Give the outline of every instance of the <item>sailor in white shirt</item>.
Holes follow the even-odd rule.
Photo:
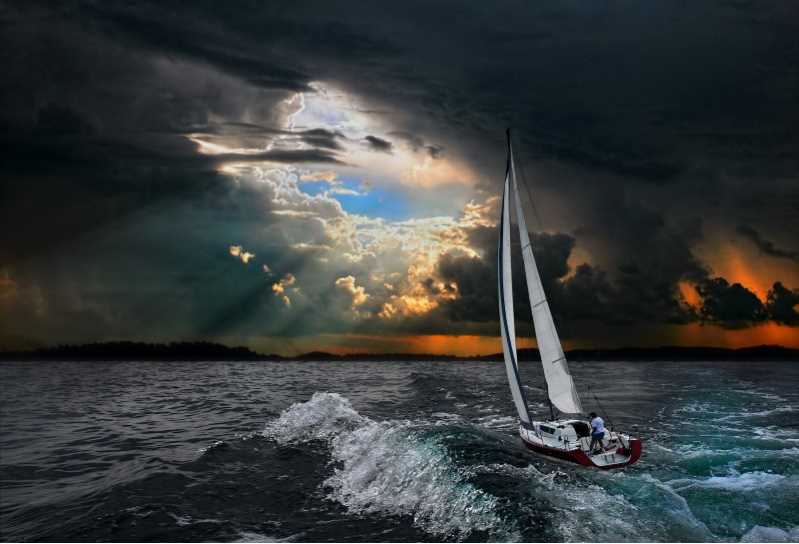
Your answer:
[[[589,452],[593,453],[596,445],[598,446],[600,451],[603,451],[602,441],[605,433],[604,422],[602,418],[598,416],[595,412],[591,412],[590,415],[591,420],[590,424],[592,429],[591,434],[591,442],[589,448]]]

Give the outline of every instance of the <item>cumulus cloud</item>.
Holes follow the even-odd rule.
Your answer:
[[[338,175],[335,171],[329,170],[322,171],[308,172],[301,174],[300,179],[302,181],[325,181],[329,183],[332,183],[337,180]]]
[[[287,273],[284,277],[277,282],[272,285],[272,289],[275,294],[283,294],[286,288],[295,284],[297,279],[291,273]]]
[[[249,252],[244,250],[242,246],[238,245],[229,245],[229,251],[230,255],[239,259],[246,264],[255,257],[255,254]]]
[[[296,283],[296,278],[292,273],[287,273],[279,281],[272,284],[272,291],[274,295],[281,299],[286,307],[291,307],[291,300],[287,293],[287,289]],[[294,288],[295,293],[299,288]]]
[[[364,304],[370,297],[363,286],[356,286],[356,279],[351,275],[350,275],[336,279],[335,284],[336,287],[350,294],[352,298],[352,305],[353,309]]]

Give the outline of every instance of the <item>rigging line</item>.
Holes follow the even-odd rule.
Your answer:
[[[522,185],[523,185],[537,222],[540,230],[544,230],[543,224],[537,211],[527,180],[523,163],[520,157],[518,161],[519,170],[521,175]]]
[[[598,397],[589,384],[588,388],[597,403],[597,405],[602,412],[606,414],[609,423],[612,431],[615,426],[612,421],[609,413],[602,405]]]

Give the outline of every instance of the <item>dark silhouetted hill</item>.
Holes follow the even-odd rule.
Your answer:
[[[284,357],[273,354],[261,354],[244,347],[232,347],[210,342],[182,342],[160,343],[124,342],[107,342],[78,345],[63,345],[26,351],[12,351],[0,352],[0,360],[24,360],[37,361],[60,360],[115,361],[266,361],[293,360],[297,361],[328,360],[355,361],[438,361],[469,360],[502,361],[502,353],[469,357],[441,354],[352,354],[340,355],[317,351],[291,357]],[[782,360],[799,362],[799,350],[777,346],[758,346],[734,349],[709,347],[688,347],[665,346],[652,348],[584,349],[567,351],[567,358],[572,361],[769,361]],[[539,360],[538,349],[520,349],[519,360]]]
[[[106,342],[77,345],[62,345],[29,351],[0,353],[0,358],[7,360],[97,360],[122,361],[140,360],[153,361],[193,361],[216,360],[234,360],[238,361],[277,360],[282,358],[276,355],[265,355],[259,354],[245,347],[230,347],[215,343],[203,342],[146,343],[138,342]]]

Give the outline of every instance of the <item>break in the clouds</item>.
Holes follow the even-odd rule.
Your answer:
[[[256,348],[291,352],[313,347],[358,349],[353,338],[369,338],[369,349],[380,349],[381,339],[437,335],[497,336],[494,260],[498,195],[504,167],[504,128],[513,126],[519,167],[531,193],[524,192],[537,259],[563,336],[575,345],[738,342],[736,334],[769,330],[763,341],[796,342],[799,275],[793,227],[799,217],[798,49],[799,12],[793,3],[587,4],[360,4],[312,2],[248,5],[196,4],[168,10],[159,3],[66,2],[10,5],[0,13],[4,74],[0,87],[3,149],[0,209],[0,342],[11,347],[110,339],[206,339],[248,343]]]

